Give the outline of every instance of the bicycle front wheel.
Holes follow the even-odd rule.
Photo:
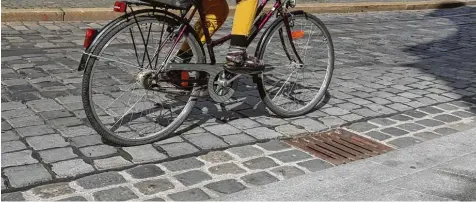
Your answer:
[[[165,15],[143,15],[123,22],[109,29],[98,43],[85,67],[82,86],[82,96],[86,115],[93,128],[103,137],[117,144],[127,146],[144,144],[153,142],[165,137],[178,128],[186,119],[195,104],[197,97],[192,94],[193,89],[184,89],[177,93],[153,90],[152,85],[159,86],[156,76],[164,71],[162,67],[168,54],[172,59],[176,56],[183,41],[188,43],[192,54],[191,58],[181,58],[192,63],[203,63],[205,59],[200,45],[192,28],[188,26],[181,41],[177,44],[173,43],[178,37],[178,29],[182,23],[175,19]],[[169,83],[171,88],[175,90],[174,86]]]
[[[257,85],[261,97],[265,105],[275,114],[284,117],[290,117],[299,116],[307,113],[314,109],[324,97],[331,80],[334,67],[334,50],[330,34],[324,24],[316,17],[310,14],[303,12],[296,12],[288,16],[290,32],[285,28],[287,26],[282,17],[278,18],[268,29],[264,34],[257,53],[257,57],[262,60],[266,66],[265,72],[257,76]]]

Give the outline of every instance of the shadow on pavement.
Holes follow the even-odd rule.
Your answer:
[[[476,7],[466,7],[464,3],[442,3],[439,8],[427,15],[427,17],[448,19],[450,24],[457,30],[454,33],[442,39],[434,40],[430,42],[420,44],[406,48],[404,52],[417,56],[421,59],[414,63],[406,64],[406,66],[417,68],[425,72],[436,76],[440,80],[445,81],[443,84],[447,86],[456,97],[460,97],[462,100],[476,104],[476,92],[466,91],[476,80]],[[437,23],[430,26],[440,26],[444,29],[447,29],[447,26]],[[442,36],[444,30],[440,33],[434,33],[434,36]],[[472,107],[471,111],[476,113],[476,108]],[[445,8],[461,7],[456,9],[445,9]]]

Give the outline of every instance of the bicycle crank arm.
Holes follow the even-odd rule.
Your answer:
[[[220,72],[224,70],[224,64],[213,64],[215,65],[207,64],[178,64],[172,63],[174,64],[169,64],[169,66],[167,69],[167,71],[197,71],[204,72],[208,73],[211,78],[213,78]]]

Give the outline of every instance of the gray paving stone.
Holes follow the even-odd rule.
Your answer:
[[[447,114],[443,114],[441,115],[440,115],[433,117],[434,119],[448,123],[456,122],[457,121],[461,120],[461,118],[451,115]]]
[[[93,146],[90,146],[81,148],[80,150],[83,155],[87,157],[98,157],[111,155],[117,153],[117,149],[114,147],[107,145],[97,145]]]
[[[428,127],[432,127],[439,126],[445,124],[444,122],[439,121],[431,119],[425,119],[421,120],[415,122],[417,123]]]
[[[11,187],[15,188],[19,188],[45,182],[52,180],[52,177],[44,167],[43,165],[39,164],[28,165],[8,168],[4,168],[3,172],[8,179]],[[2,155],[2,160],[4,158]],[[2,165],[3,167],[3,162]]]
[[[395,115],[388,118],[398,121],[408,121],[414,119],[412,118],[411,117],[400,114],[397,114],[399,115]]]
[[[154,180],[150,180],[144,181],[134,184],[134,188],[135,187],[142,193],[146,195],[150,195],[169,190],[174,188],[175,186],[169,181],[165,179],[158,179]]]
[[[245,130],[245,133],[259,140],[261,140],[274,139],[282,136],[283,135],[273,130],[269,129],[265,127],[257,127],[259,128],[254,128]]]
[[[342,109],[349,110],[357,109],[361,107],[362,106],[351,103],[347,102],[345,103],[337,104],[337,107]]]
[[[373,129],[377,128],[377,126],[370,123],[364,122],[357,122],[359,123],[355,123],[347,127],[349,129],[358,132],[366,132]]]
[[[197,133],[199,134],[195,134],[185,135],[184,138],[186,139],[190,142],[203,150],[215,149],[220,148],[226,147],[229,145],[219,138],[209,133]]]
[[[20,141],[11,141],[7,142],[2,142],[1,145],[1,154],[15,151],[23,150],[27,148],[26,147],[24,143]]]
[[[262,172],[259,172],[243,176],[241,179],[248,184],[254,185],[256,186],[260,186],[268,184],[279,181],[277,178],[268,173],[264,171],[260,171]]]
[[[391,138],[391,136],[385,134],[378,131],[371,131],[364,134],[374,139],[382,141],[383,140],[385,140]]]
[[[419,133],[414,134],[414,136],[420,138],[424,140],[429,140],[434,139],[442,136],[436,134],[432,132],[421,132]]]
[[[230,145],[239,145],[244,144],[251,143],[256,141],[256,139],[250,136],[243,133],[241,133],[239,134],[230,135],[224,136],[222,137],[224,141]]]
[[[97,134],[93,129],[87,126],[81,125],[82,126],[77,126],[65,128],[60,128],[58,129],[61,133],[62,136],[67,137],[74,137],[90,135]]]
[[[343,109],[335,107],[330,107],[332,108],[323,109],[324,112],[328,114],[333,116],[337,116],[344,115],[350,113],[348,110]]]
[[[69,143],[64,140],[60,135],[56,134],[51,134],[49,135],[38,136],[30,137],[26,138],[27,143],[34,149],[37,150],[42,150],[52,148],[64,147],[69,145]]]
[[[266,117],[261,117],[254,120],[262,124],[269,126],[277,126],[282,125],[287,123],[286,121],[280,118],[277,118],[265,116]]]
[[[51,127],[48,125],[39,125],[37,126],[33,126],[21,128],[17,128],[16,130],[20,136],[25,137],[34,136],[38,136],[42,135],[55,133],[55,132],[52,127]]]
[[[15,133],[17,132],[11,131],[2,131],[1,136],[1,142],[6,142],[18,140],[21,138]]]
[[[448,111],[460,109],[458,107],[445,103],[437,105],[435,107]]]
[[[15,192],[11,193],[2,193],[1,196],[1,201],[25,201],[25,197],[24,199],[22,192]],[[3,106],[2,107],[3,109]]]
[[[348,115],[340,116],[341,120],[342,119],[349,122],[354,122],[362,119],[365,118],[361,116],[356,114],[346,114]]]
[[[290,151],[285,151],[277,153],[271,154],[270,156],[277,159],[282,162],[285,163],[293,162],[298,161],[304,160],[310,158],[312,158],[312,156],[308,154],[298,150],[288,150]]]
[[[402,129],[408,131],[412,132],[424,129],[426,127],[413,123],[404,123],[406,124],[402,124],[395,126]]]
[[[270,171],[274,173],[277,175],[281,176],[285,179],[289,179],[297,176],[305,174],[305,172],[293,166],[280,166],[282,167],[275,168]]]
[[[320,121],[325,125],[331,127],[341,126],[342,125],[346,123],[347,122],[341,119],[336,117],[332,117],[328,116],[329,117],[325,117],[319,118],[319,122]],[[324,128],[323,130],[325,130]]]
[[[389,126],[395,124],[396,122],[386,118],[375,118],[377,119],[372,119],[368,121],[369,123],[376,124],[382,126]]]
[[[199,188],[195,188],[177,193],[169,194],[168,197],[175,201],[204,201],[210,199],[211,199],[211,197]]]
[[[456,116],[458,117],[465,118],[476,117],[476,114],[474,113],[472,113],[464,111],[455,111],[457,112],[452,112],[451,114]]]
[[[204,163],[192,157],[193,158],[178,159],[180,160],[171,161],[162,163],[167,169],[173,172],[179,171],[192,169],[199,168],[205,165],[204,164]]]
[[[1,164],[2,168],[7,167],[13,166],[17,166],[31,164],[38,163],[38,160],[34,159],[32,156],[32,151],[30,150],[26,150],[22,151],[16,152],[2,154],[1,160]]]
[[[230,194],[238,192],[243,190],[246,189],[246,186],[245,186],[239,182],[234,179],[226,179],[228,180],[224,180],[216,182],[215,182],[205,185],[205,187],[214,191],[224,194]]]
[[[278,151],[290,148],[291,146],[281,141],[275,140],[274,140],[264,143],[260,143],[256,145],[268,151]]]
[[[404,130],[397,128],[393,127],[389,127],[389,128],[382,129],[381,132],[392,135],[393,136],[401,136],[407,134],[408,134],[408,132]]]
[[[236,134],[241,132],[242,131],[228,124],[218,124],[220,125],[216,125],[205,127],[205,129],[216,135],[221,136],[229,135],[234,134]]]
[[[233,158],[228,154],[222,151],[212,151],[214,152],[209,152],[208,154],[200,156],[199,158],[205,161],[207,161],[211,163],[218,163],[225,162],[233,160]]]
[[[59,110],[51,111],[42,112],[41,111],[40,116],[47,120],[51,120],[61,118],[70,117],[74,115],[66,109],[63,110]]]
[[[188,143],[183,142],[181,143],[175,143],[163,145],[159,146],[167,153],[167,155],[171,157],[176,157],[191,154],[198,152],[199,152],[199,149],[198,149],[194,146]]]
[[[239,119],[233,120],[229,122],[228,123],[233,126],[239,129],[244,129],[255,128],[261,126],[260,124],[248,118],[241,118]]]
[[[387,105],[388,107],[398,111],[405,111],[410,109],[412,108],[404,104],[398,103],[394,103],[392,104]]]
[[[307,130],[301,129],[293,125],[287,124],[285,125],[278,126],[274,129],[278,132],[287,136],[292,136],[301,134],[309,132]]]
[[[6,183],[3,177],[1,179],[1,189],[2,191],[6,189],[7,187]]]
[[[45,185],[31,189],[31,192],[35,195],[43,199],[47,199],[64,195],[70,194],[74,192],[75,190],[68,185],[69,184],[64,182],[62,183],[57,183],[53,184]]]
[[[445,127],[441,127],[443,128],[439,128],[432,131],[440,135],[448,135],[453,134],[459,132],[456,130],[451,128]]]
[[[234,174],[238,174],[245,173],[246,171],[235,164],[233,163],[226,163],[224,164],[213,166],[208,169],[210,173],[218,175]]]
[[[86,189],[93,189],[98,188],[125,183],[126,183],[126,181],[123,177],[123,176],[116,172],[104,172],[106,173],[102,173],[88,176],[76,180],[76,183],[80,186]]]
[[[166,173],[161,169],[158,167],[154,165],[143,165],[141,166],[137,166],[137,167],[126,170],[126,172],[132,176],[134,178],[138,179],[142,179],[160,176]]]
[[[71,145],[79,148],[82,147],[93,145],[103,144],[102,143],[101,136],[97,135],[89,135],[85,136],[82,136],[74,137],[70,139]]]
[[[124,201],[138,198],[138,196],[133,193],[129,188],[125,187],[115,187],[117,188],[113,188],[106,190],[104,190],[93,193],[94,199],[100,201]]]
[[[174,143],[180,143],[184,142],[184,139],[182,137],[178,136],[174,136],[160,141],[152,144],[157,146],[169,144]],[[200,130],[201,131],[197,133],[201,133],[206,132],[206,131],[200,128],[199,128]],[[197,132],[189,133],[187,133],[191,131],[187,131],[187,132],[183,134],[193,134]],[[194,130],[198,128],[198,127],[195,128],[191,130]]]
[[[431,107],[420,108],[419,110],[430,114],[436,114],[444,112],[445,111],[429,106]]]
[[[303,119],[299,119],[292,122],[292,124],[304,127],[305,129],[309,131],[316,132],[328,129],[329,128],[325,125],[321,123],[316,121],[309,118],[305,118]]]
[[[250,157],[263,155],[264,153],[263,151],[259,149],[249,145],[248,146],[238,147],[231,148],[226,151],[228,151],[240,157],[241,158],[246,158]]]
[[[28,101],[26,104],[36,112],[38,112],[59,110],[61,110],[65,108],[63,107],[54,100],[50,99],[40,99],[42,100],[38,100]]]
[[[19,128],[31,126],[43,125],[44,123],[44,122],[39,116],[35,115],[34,116],[22,117],[15,118],[11,119],[8,119],[7,121],[11,126],[15,128]]]
[[[351,98],[353,99],[349,99],[348,101],[358,105],[361,105],[370,104],[371,102],[365,99],[359,98]]]
[[[133,165],[134,164],[129,161],[128,161],[122,157],[118,156],[114,157],[112,157],[104,159],[98,159],[93,161],[94,167],[98,170],[106,170],[111,169],[120,168]]]
[[[333,167],[333,165],[329,163],[319,159],[315,159],[306,161],[302,162],[296,164],[300,166],[301,166],[312,172],[314,172],[318,171],[332,167]]]
[[[145,145],[130,147],[122,147],[122,150],[126,151],[131,157],[132,155],[132,162],[137,163],[141,163],[157,161],[162,160],[167,158],[167,156],[157,151],[152,145],[148,144],[149,145]]]
[[[427,116],[427,114],[416,110],[410,110],[412,111],[408,111],[403,114],[410,116],[411,117],[418,118],[422,118],[426,116]]]
[[[403,148],[417,144],[422,142],[421,140],[411,137],[400,137],[402,138],[395,139],[388,142],[388,144],[390,144],[395,146],[399,148]]]
[[[9,119],[21,117],[34,116],[35,114],[34,112],[29,109],[18,109],[20,110],[16,110],[6,111],[2,113],[2,118],[5,119]]]
[[[54,163],[52,165],[52,171],[57,174],[56,175],[57,178],[65,178],[72,177],[83,174],[90,173],[94,171],[94,168],[90,165],[84,162],[83,160],[79,159],[73,159],[75,160],[60,161],[62,162]]]
[[[78,157],[73,151],[71,147],[64,147],[66,148],[61,148],[46,150],[40,151],[39,153],[41,160],[42,161],[46,163],[51,163],[60,161],[74,158]]]
[[[196,170],[192,170],[194,171],[190,171],[176,175],[174,177],[185,186],[189,186],[200,183],[204,181],[207,181],[212,179],[212,177],[204,172],[202,171]]]
[[[84,124],[83,123],[83,121],[75,117],[66,117],[64,118],[60,118],[52,120],[49,120],[52,126],[58,129],[64,129],[62,128],[72,127],[80,125]]]
[[[20,102],[2,102],[1,105],[1,109],[2,113],[4,111],[14,110],[25,109],[28,107],[26,105]]]
[[[147,201],[165,201],[165,200],[161,198],[155,197],[155,198],[144,200]]]
[[[267,157],[260,157],[253,159],[243,162],[243,165],[250,169],[254,170],[259,169],[264,169],[278,166],[278,164],[273,160]]]
[[[87,201],[87,199],[81,196],[72,196],[74,197],[70,197],[59,200],[60,201]]]
[[[8,131],[12,129],[13,129],[11,125],[7,122],[2,120],[1,123],[1,129],[2,133],[4,131]]]

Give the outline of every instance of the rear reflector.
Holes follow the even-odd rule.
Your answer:
[[[84,42],[84,48],[88,48],[94,39],[97,33],[97,30],[92,28],[88,28],[86,32],[86,34]]]
[[[186,71],[182,71],[181,74],[181,80],[189,80],[190,77],[188,72]],[[181,82],[181,86],[186,87],[190,84],[187,82]]]
[[[296,30],[298,31],[293,31],[291,34],[293,39],[303,38],[304,36],[304,31],[300,30]]]
[[[116,1],[114,5],[114,11],[117,12],[125,12],[126,10],[127,4],[124,2],[120,1]]]

